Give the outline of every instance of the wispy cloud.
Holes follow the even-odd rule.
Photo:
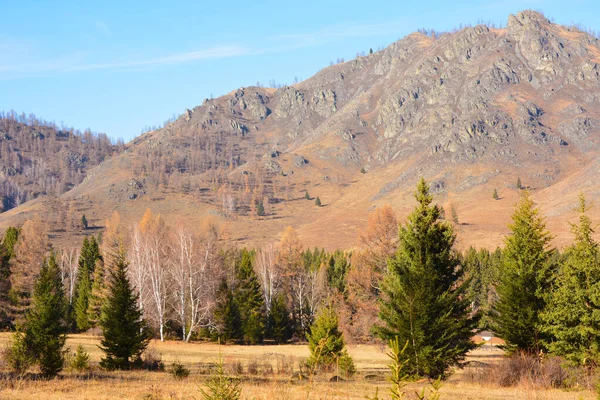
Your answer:
[[[127,70],[165,67],[200,61],[285,52],[298,48],[310,47],[347,38],[375,36],[394,34],[401,31],[402,21],[377,24],[348,24],[331,26],[312,32],[275,35],[260,39],[260,45],[248,46],[238,44],[217,46],[201,49],[161,55],[141,55],[137,57],[120,56],[113,54],[105,57],[88,52],[74,52],[53,57],[44,56],[39,47],[31,43],[24,49],[22,42],[0,38],[0,51],[4,53],[0,63],[0,80],[45,75],[51,73],[64,73],[86,71],[115,70]],[[107,24],[98,19],[94,26],[104,35],[109,37],[113,34]]]
[[[110,29],[107,24],[103,21],[100,20],[95,22],[96,28],[97,28],[107,37],[111,37],[112,35],[112,33]]]
[[[251,50],[241,46],[220,46],[199,50],[170,54],[162,56],[132,59],[114,59],[106,61],[89,61],[89,54],[75,53],[58,58],[38,60],[32,62],[28,60],[18,63],[0,63],[0,72],[10,73],[0,79],[20,78],[51,72],[70,72],[100,70],[132,69],[142,67],[157,67],[181,64],[204,60],[236,57],[251,54]],[[3,45],[0,41],[0,50]]]
[[[172,65],[201,60],[226,58],[246,55],[251,53],[250,50],[240,46],[224,46],[222,47],[217,47],[196,51],[174,54],[162,57],[137,60],[127,60],[85,64],[74,65],[63,68],[67,71],[102,70],[103,69],[121,69],[138,67]]]

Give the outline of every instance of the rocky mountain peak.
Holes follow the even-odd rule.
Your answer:
[[[515,33],[523,29],[539,29],[545,26],[548,26],[552,23],[541,13],[536,11],[530,10],[525,10],[520,12],[515,15],[513,14],[509,15],[507,23],[507,28],[511,33]]]

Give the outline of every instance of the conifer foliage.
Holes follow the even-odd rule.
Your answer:
[[[354,365],[352,360],[346,350],[343,336],[338,327],[338,317],[332,305],[327,305],[320,311],[307,336],[309,344],[310,356],[308,363],[314,369],[321,368],[325,369],[330,368],[337,364],[344,369],[346,373],[350,374],[354,373]]]
[[[94,319],[90,314],[91,309],[90,304],[92,293],[93,280],[95,272],[96,263],[101,259],[99,245],[96,239],[93,236],[90,238],[85,237],[83,241],[79,261],[79,268],[74,305],[74,311],[75,322],[78,330],[85,331],[94,326]]]
[[[101,342],[101,349],[105,354],[100,363],[102,367],[109,370],[118,369],[129,369],[139,364],[143,352],[147,346],[151,337],[147,323],[142,317],[142,313],[138,306],[137,298],[127,277],[127,265],[124,252],[122,249],[115,259],[116,264],[111,274],[107,297],[103,307],[100,322],[104,337]]]
[[[225,278],[222,278],[216,293],[216,304],[214,312],[214,318],[217,329],[216,330],[216,335],[219,340],[225,342],[237,339],[241,336],[242,329],[241,324],[240,312],[232,291],[229,287]]]
[[[597,366],[600,362],[600,265],[598,244],[593,238],[594,230],[590,219],[587,214],[589,208],[584,197],[580,195],[579,218],[579,224],[572,224],[572,231],[575,237],[575,243],[566,250],[566,260],[557,276],[545,310],[541,316],[545,327],[544,331],[551,336],[547,347],[554,354],[565,357],[578,364],[590,363]]]
[[[507,350],[512,352],[516,350],[537,353],[543,348],[540,315],[545,306],[545,295],[549,288],[549,280],[552,273],[549,244],[552,235],[546,230],[544,219],[535,207],[529,193],[524,192],[512,217],[513,222],[509,227],[512,233],[507,237],[499,272],[499,277],[496,289],[498,296],[492,315],[492,328],[496,334],[505,340]]]
[[[240,258],[236,266],[236,281],[235,300],[239,311],[242,324],[242,333],[244,342],[254,344],[261,342],[263,339],[265,326],[264,305],[264,301],[261,292],[261,287],[253,267],[255,253],[252,251],[242,250]]]
[[[43,375],[47,377],[54,377],[62,370],[64,362],[64,353],[63,349],[65,344],[67,327],[66,320],[66,305],[59,267],[53,253],[42,266],[39,276],[36,281],[33,294],[32,305],[26,316],[26,324],[24,332],[24,341],[31,353],[32,359],[38,362]]]
[[[453,247],[456,238],[451,225],[439,220],[440,210],[437,205],[432,205],[433,198],[429,193],[429,186],[422,178],[417,187],[415,195],[418,204],[413,212],[409,215],[407,223],[399,229],[399,246],[395,257],[389,260],[389,270],[382,284],[383,295],[380,302],[380,317],[383,324],[375,328],[375,334],[387,341],[398,338],[401,344],[408,342],[406,353],[407,359],[404,372],[410,375],[434,377],[444,377],[450,366],[463,360],[467,352],[476,346],[471,340],[472,333],[477,323],[477,316],[471,316],[468,300],[464,296],[466,285],[462,280],[463,271]]]
[[[284,343],[292,337],[293,331],[292,322],[290,318],[290,314],[286,305],[285,297],[281,294],[274,298],[271,306],[271,310],[268,316],[267,323],[266,335],[277,343]]]

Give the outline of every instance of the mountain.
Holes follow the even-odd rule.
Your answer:
[[[18,114],[14,112],[0,113],[0,211],[6,211],[28,201],[44,195],[60,196],[81,182],[89,169],[99,164],[118,150],[105,134],[94,134],[88,130],[83,133],[63,126],[59,128],[53,123],[38,119],[33,115]]]
[[[74,214],[85,214],[92,224],[100,227],[115,209],[127,225],[139,219],[148,206],[174,224],[198,225],[207,215],[222,221],[233,243],[255,245],[277,240],[286,225],[294,225],[306,245],[349,248],[355,244],[356,230],[364,225],[370,209],[389,202],[403,218],[413,206],[412,193],[420,175],[429,180],[438,202],[457,212],[459,246],[500,246],[518,194],[517,179],[532,191],[561,247],[570,241],[568,221],[580,190],[596,202],[600,194],[598,157],[600,153],[600,39],[578,29],[554,24],[538,12],[524,11],[509,17],[506,27],[498,29],[480,25],[450,33],[430,34],[414,33],[373,54],[328,67],[302,83],[278,88],[244,87],[186,111],[171,124],[138,137],[118,153],[87,171],[84,181],[58,197],[38,197],[0,215],[0,230],[38,214],[58,218],[69,207]],[[59,243],[75,243],[84,232],[62,227],[54,230],[52,239]],[[259,202],[265,209],[265,216],[257,215]],[[501,199],[491,199],[495,187]],[[317,195],[324,207],[314,206]]]

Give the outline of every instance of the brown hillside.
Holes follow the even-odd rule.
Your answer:
[[[583,32],[552,23],[537,12],[525,11],[509,17],[506,29],[491,29],[482,25],[432,37],[415,32],[379,52],[326,68],[302,83],[277,89],[245,87],[184,112],[175,122],[130,141],[124,152],[109,159],[90,171],[83,182],[58,198],[41,197],[0,215],[0,229],[19,224],[36,213],[50,221],[54,240],[62,244],[79,242],[82,232],[60,223],[66,213],[84,214],[97,227],[116,209],[126,224],[138,220],[148,206],[173,224],[195,225],[209,215],[222,221],[233,243],[256,245],[277,240],[286,226],[293,225],[306,245],[330,248],[354,246],[357,229],[363,226],[370,209],[389,202],[403,217],[413,206],[412,191],[420,175],[430,181],[438,203],[457,209],[459,246],[500,246],[518,194],[515,185],[518,177],[530,189],[545,215],[560,247],[570,242],[569,225],[576,197],[581,190],[597,204],[600,192],[598,156],[600,152],[600,40]],[[256,216],[256,205],[262,199],[266,216]],[[491,199],[494,188],[499,191],[500,201]],[[322,200],[323,208],[314,205],[316,195]],[[304,199],[306,189],[313,200]],[[596,207],[594,218],[600,220]]]

